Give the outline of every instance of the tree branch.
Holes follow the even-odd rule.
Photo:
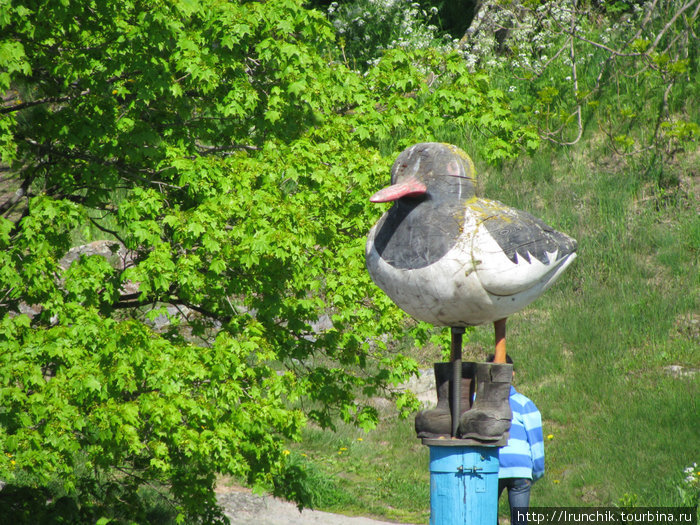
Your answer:
[[[579,93],[578,78],[577,73],[575,47],[574,42],[574,38],[573,35],[570,39],[570,52],[572,75],[574,94],[574,99],[577,101],[575,113],[577,118],[577,125],[578,131],[577,136],[573,141],[564,143],[564,145],[575,145],[581,138],[583,133],[582,116],[582,111],[578,93]],[[577,17],[576,16],[577,0],[572,1],[573,9],[571,21],[571,29],[572,35],[575,33]]]
[[[11,106],[7,106],[0,108],[0,114],[5,114],[18,111],[39,105],[50,103],[57,103],[66,102],[82,96],[84,96],[90,93],[90,88],[77,94],[59,97],[47,97],[32,101],[25,102]]]
[[[691,0],[682,7],[682,8],[678,10],[667,24],[663,27],[650,47],[648,51],[653,50],[658,45],[660,41],[663,36],[675,22],[681,14],[689,8],[699,0]]]
[[[117,232],[107,228],[98,223],[96,219],[90,216],[89,218],[93,225],[101,231],[109,234],[116,238],[121,244],[125,246],[125,242]]]
[[[563,29],[562,32],[598,48],[606,51],[612,55],[623,57],[635,57],[644,56],[648,54],[646,52],[642,53],[639,52],[629,53],[622,52],[600,43],[591,40],[577,33],[573,32],[569,29]]]
[[[201,155],[207,155],[214,154],[220,152],[235,150],[239,150],[258,151],[260,148],[251,145],[241,144],[230,144],[232,145],[219,146],[215,147],[211,146],[207,146],[197,145],[198,150]]]
[[[0,114],[4,114],[18,111],[39,105],[50,103],[56,103],[67,102],[74,99],[88,95],[93,91],[89,88],[78,93],[63,96],[51,97],[46,97],[39,99],[25,102],[11,106],[5,106],[0,108]],[[136,71],[106,79],[106,84],[111,84],[117,81],[127,79],[139,73],[139,71]]]
[[[644,19],[642,21],[638,30],[635,34],[627,43],[628,46],[640,37],[645,27],[650,20],[652,14],[656,7],[658,0],[653,0],[653,2],[646,11]]]
[[[110,167],[119,171],[125,179],[146,184],[150,184],[180,190],[185,189],[183,187],[157,180],[152,180],[141,175],[140,173],[153,174],[150,170],[141,169],[134,166],[125,165],[121,160],[110,160],[80,152],[70,153],[64,151],[49,144],[41,144],[35,140],[28,137],[24,137],[26,142],[43,150],[48,155],[54,155],[71,161],[80,160],[89,162],[103,166]]]

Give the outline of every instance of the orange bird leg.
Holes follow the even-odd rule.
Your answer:
[[[506,334],[506,318],[494,321],[495,335],[495,352],[494,363],[506,363],[506,342],[505,338]]]

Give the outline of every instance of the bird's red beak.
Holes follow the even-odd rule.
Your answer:
[[[370,197],[370,201],[374,203],[378,203],[394,201],[400,198],[416,196],[426,193],[427,189],[425,185],[412,177],[399,183],[387,187],[380,190]]]

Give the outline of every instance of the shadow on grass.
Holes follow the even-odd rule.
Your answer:
[[[6,484],[0,490],[0,525],[43,525],[93,523],[120,523],[119,518],[114,521],[104,516],[103,509],[97,505],[81,504],[76,496],[63,496],[57,497],[48,487],[32,487],[20,485]],[[175,522],[172,510],[158,505],[151,505],[151,509],[146,512],[145,519],[139,523],[168,525]],[[121,509],[129,513],[128,509]]]
[[[82,522],[80,509],[75,499],[65,496],[54,500],[50,490],[44,487],[36,488],[8,484],[4,486],[0,492],[0,522],[16,525],[38,525]]]

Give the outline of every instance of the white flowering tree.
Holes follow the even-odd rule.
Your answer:
[[[429,47],[447,50],[453,45],[449,38],[440,38],[437,26],[428,21],[439,12],[437,7],[422,8],[420,4],[411,0],[358,0],[353,2],[344,3],[332,2],[327,9],[327,16],[334,25],[341,43],[342,58],[350,67],[364,70],[369,66],[377,64],[383,52],[389,49],[398,48],[425,49]]]
[[[572,145],[581,139],[588,117],[596,116],[600,129],[610,140],[610,145],[619,154],[630,154],[650,150],[671,155],[674,148],[698,136],[700,130],[695,122],[682,118],[690,112],[685,103],[693,98],[686,89],[698,66],[697,29],[700,0],[653,0],[646,2],[598,2],[594,5],[576,0],[561,2],[550,0],[540,2],[491,0],[483,3],[460,45],[461,52],[471,69],[503,70],[516,112],[537,123],[541,138],[557,144]],[[636,86],[634,92],[610,94],[616,91],[622,77],[626,86]],[[634,130],[651,129],[652,133],[644,136]]]

